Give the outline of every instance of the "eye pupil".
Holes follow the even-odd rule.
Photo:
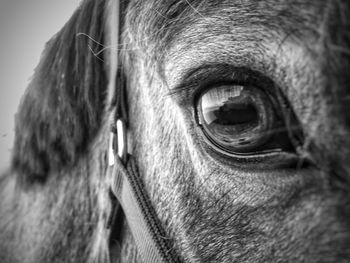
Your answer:
[[[253,122],[256,123],[258,119],[258,117],[256,109],[253,105],[245,103],[236,103],[230,100],[226,101],[223,106],[219,107],[217,111],[214,112],[214,114],[217,118],[215,121],[215,123],[223,125],[237,125],[249,123]]]

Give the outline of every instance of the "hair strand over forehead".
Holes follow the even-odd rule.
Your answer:
[[[100,49],[104,42],[104,8],[106,0],[88,0],[83,3],[63,28],[47,44],[44,52],[16,116],[15,135],[15,143],[12,164],[14,169],[18,171],[22,178],[31,180],[36,179],[44,180],[49,172],[56,169],[73,166],[79,156],[83,155],[99,127],[104,106],[104,101],[106,89],[106,79],[103,61],[99,60],[91,51]]]

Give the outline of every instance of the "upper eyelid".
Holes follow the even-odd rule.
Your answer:
[[[276,86],[271,79],[260,72],[243,67],[238,67],[228,64],[209,64],[207,65],[203,65],[199,67],[188,70],[178,82],[176,86],[170,89],[167,95],[173,98],[179,102],[183,102],[184,98],[189,103],[193,103],[193,101],[197,95],[212,86],[233,84],[240,85],[252,85],[257,86],[263,89],[270,89]]]
[[[188,97],[192,96],[200,90],[211,84],[211,82],[217,82],[221,81],[222,82],[226,81],[227,82],[232,80],[230,66],[225,64],[211,64],[209,65],[202,65],[201,67],[193,68],[189,69],[184,75],[178,82],[178,84],[174,87],[169,89],[168,95],[172,97],[181,97],[181,95]]]
[[[174,88],[170,88],[171,93],[176,93],[177,91],[182,89],[184,85],[190,81],[188,80],[196,79],[199,77],[205,77],[206,73],[208,76],[214,69],[215,73],[220,73],[219,70],[222,73],[225,73],[229,67],[229,65],[225,64],[210,64],[208,65],[203,65],[199,67],[195,68],[192,68],[188,69],[178,82],[178,84]]]

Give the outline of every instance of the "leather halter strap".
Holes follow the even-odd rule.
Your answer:
[[[113,207],[109,221],[106,226],[110,227],[117,218],[118,207],[120,204],[135,241],[143,263],[171,263],[180,262],[165,233],[152,205],[151,201],[146,191],[142,181],[139,175],[135,160],[132,155],[127,154],[127,139],[126,135],[127,129],[126,120],[126,101],[123,97],[125,86],[120,80],[117,83],[119,89],[118,104],[121,110],[116,109],[115,125],[111,130],[111,144],[113,155],[110,160],[115,159],[110,163],[107,181],[111,182],[110,189],[113,195],[111,199]],[[114,195],[119,204],[112,200]],[[120,212],[118,216],[124,216]]]
[[[110,196],[112,207],[107,223],[107,228],[111,229],[111,233],[110,238],[113,238],[113,232],[119,233],[122,226],[122,217],[125,217],[135,241],[143,263],[176,263],[180,261],[170,241],[166,236],[166,234],[157,216],[141,179],[139,175],[135,160],[132,155],[128,154],[127,145],[128,147],[127,134],[128,120],[127,111],[126,82],[123,75],[119,69],[116,79],[116,85],[114,98],[112,102],[114,109],[110,138],[109,161],[109,165],[106,179],[110,184]],[[114,260],[113,249],[111,246],[110,249],[111,261]],[[119,20],[121,17],[121,8],[119,8]]]

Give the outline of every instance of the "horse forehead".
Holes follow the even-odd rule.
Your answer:
[[[257,41],[268,38],[268,34],[261,34],[261,32],[275,32],[283,38],[292,37],[304,44],[311,44],[305,47],[312,51],[314,43],[306,43],[309,38],[317,38],[319,43],[340,46],[338,50],[348,50],[344,46],[349,44],[348,38],[350,26],[350,2],[340,0],[336,1],[284,0],[243,0],[235,1],[225,0],[221,1],[215,0],[192,1],[182,0],[156,1],[152,4],[145,5],[149,12],[156,13],[150,24],[152,36],[146,37],[158,43],[165,50],[176,42],[192,41],[192,44],[197,44],[206,38],[213,37],[225,34],[230,34],[238,39],[248,31],[255,33],[250,35],[250,39]],[[186,38],[177,38],[186,29],[193,35]]]
[[[349,4],[342,1],[335,1],[332,5],[325,1],[288,1],[282,0],[254,1],[250,0],[228,1],[206,0],[208,1],[173,1],[172,4],[163,1],[155,3],[150,9],[158,13],[151,23],[154,35],[153,41],[158,43],[161,48],[157,49],[159,54],[164,50],[166,59],[156,60],[161,63],[172,57],[181,61],[185,61],[186,57],[182,56],[181,51],[196,46],[195,54],[217,57],[216,52],[208,52],[206,48],[209,44],[228,51],[240,48],[253,50],[255,57],[265,55],[263,51],[259,53],[259,49],[271,49],[274,53],[284,42],[288,44],[294,41],[299,43],[288,49],[299,53],[298,56],[304,57],[307,52],[312,56],[320,56],[323,51],[320,46],[327,44],[331,47],[334,43],[341,50],[347,50],[346,43],[336,44],[334,39],[344,39],[343,35],[347,35],[349,27],[345,31],[341,24],[348,24],[347,12],[350,11]],[[178,13],[173,22],[168,22],[174,13]],[[327,53],[331,57],[340,56],[339,52],[335,54]],[[159,68],[166,69],[169,65],[161,64]],[[308,57],[301,59],[298,63],[308,61]],[[168,49],[175,48],[175,52],[171,53]],[[168,28],[162,25],[169,23]],[[269,43],[263,47],[264,41]],[[173,4],[182,2],[183,5]],[[180,64],[176,63],[178,68],[180,68]],[[186,58],[191,59],[191,54]],[[181,13],[186,14],[181,17]],[[284,41],[288,39],[293,41]]]
[[[193,17],[204,18],[208,16],[218,15],[224,21],[226,17],[236,22],[248,25],[252,23],[252,18],[259,19],[255,21],[261,22],[267,18],[273,18],[273,21],[287,21],[299,24],[307,24],[308,22],[326,18],[327,12],[331,9],[337,9],[337,13],[342,13],[349,8],[350,4],[340,0],[333,3],[329,3],[330,1],[291,0],[238,0],[234,1],[228,0],[205,0],[199,1],[177,0],[171,1],[156,1],[152,3],[145,4],[146,9],[156,11],[157,15],[167,18],[173,18],[173,16],[165,16],[170,14],[172,15],[176,14],[177,18],[184,12],[193,16],[182,17],[182,19],[190,21]],[[347,16],[343,15],[343,18]]]

